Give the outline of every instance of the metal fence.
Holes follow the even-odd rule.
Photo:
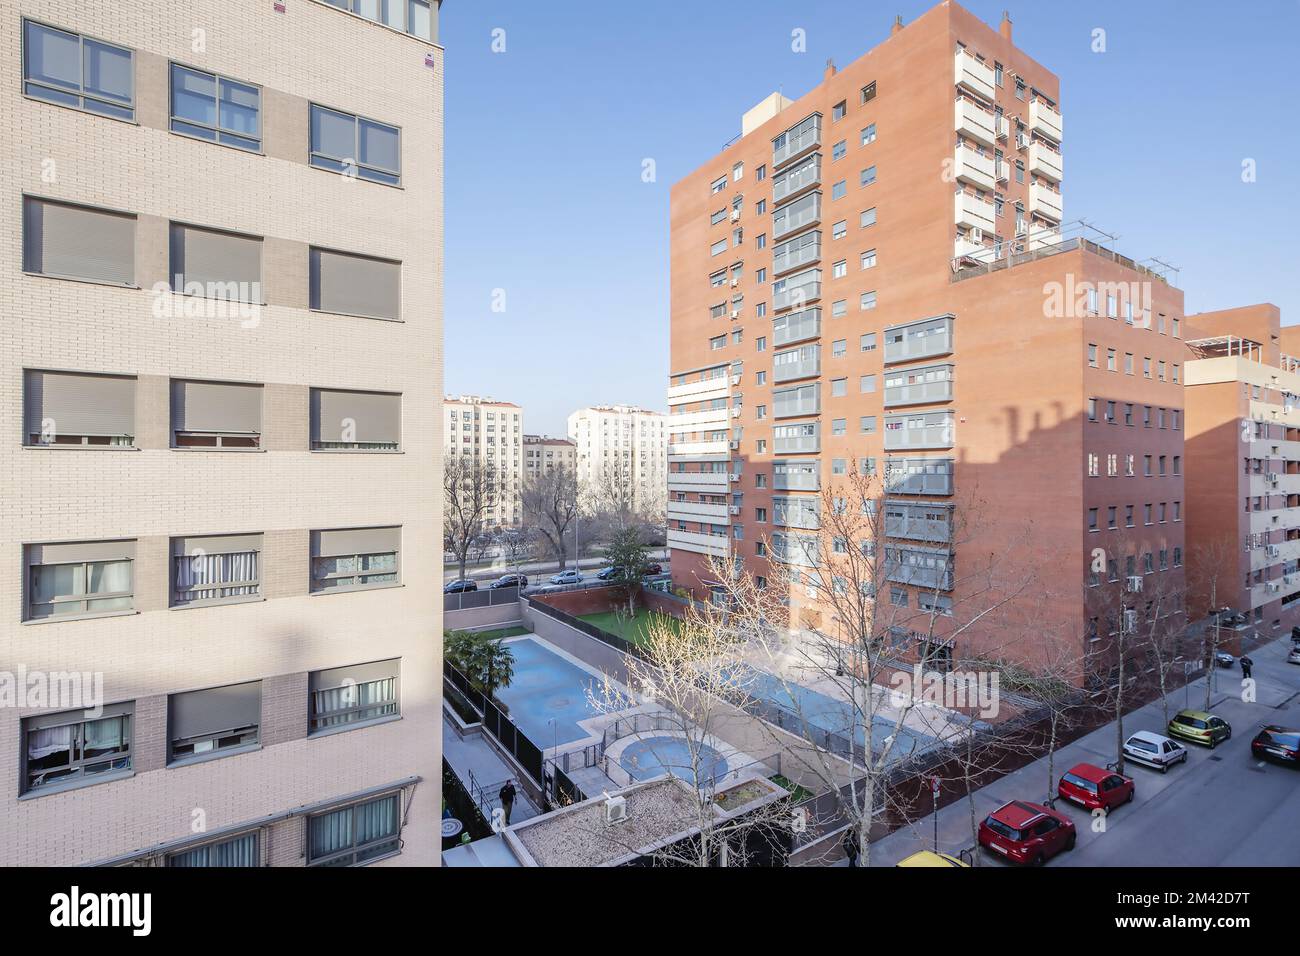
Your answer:
[[[518,601],[520,588],[515,587],[505,588],[485,588],[481,590],[464,592],[444,593],[444,611],[455,611],[514,603]]]
[[[531,609],[579,631],[628,655],[641,659],[646,659],[644,652],[636,645],[618,636],[605,631],[586,621],[562,611],[531,596],[526,596]]]
[[[538,788],[544,789],[543,755],[541,749],[516,727],[506,714],[491,700],[473,687],[467,677],[449,662],[444,661],[444,677],[451,685],[482,717],[483,726],[529,775]]]

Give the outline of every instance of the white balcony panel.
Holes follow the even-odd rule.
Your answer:
[[[729,427],[729,411],[726,407],[701,411],[668,416],[668,429],[671,434],[675,434],[711,428],[722,429]]]
[[[682,385],[670,386],[667,392],[667,397],[669,405],[687,402],[703,401],[719,397],[725,397],[729,390],[728,379],[725,375],[717,378],[701,381],[690,382]]]
[[[992,102],[995,97],[995,76],[993,68],[977,59],[967,51],[960,50],[955,53],[954,74],[956,84]]]
[[[728,441],[693,441],[668,444],[668,457],[678,460],[689,459],[697,460],[720,456],[727,457],[730,453],[730,447]]]
[[[958,180],[989,190],[994,189],[994,160],[992,156],[982,155],[971,149],[959,146],[955,150],[954,172]]]
[[[1034,100],[1029,107],[1029,126],[1033,130],[1060,142],[1062,138],[1063,127],[1061,114],[1042,100]]]
[[[716,473],[682,473],[670,472],[668,476],[668,491],[684,491],[706,493],[729,493],[730,489],[729,474],[724,472]]]
[[[991,148],[995,147],[996,137],[994,129],[995,123],[994,114],[985,111],[968,99],[957,99],[955,103],[955,130],[965,136]]]
[[[673,550],[679,550],[708,555],[724,557],[729,553],[729,539],[724,536],[709,535],[670,529],[667,536],[668,547]]]
[[[990,261],[994,258],[994,251],[993,246],[975,242],[966,236],[958,236],[955,241],[954,248],[954,256],[971,258],[981,262]]]
[[[1040,184],[1033,184],[1030,191],[1029,213],[1041,215],[1058,222],[1063,218],[1061,194],[1053,192]]]
[[[1029,171],[1059,184],[1063,177],[1063,159],[1060,153],[1052,150],[1040,141],[1036,141],[1030,145],[1029,154]]]
[[[992,235],[995,229],[994,222],[995,210],[993,204],[966,193],[959,193],[954,195],[955,203],[955,224],[968,228],[979,228]]]
[[[681,501],[669,500],[667,507],[667,515],[669,520],[678,519],[702,521],[706,520],[710,523],[725,524],[729,523],[729,510],[726,504],[712,504],[689,501]]]

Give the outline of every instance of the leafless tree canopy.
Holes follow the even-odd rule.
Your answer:
[[[496,505],[501,486],[501,477],[494,466],[468,457],[447,455],[444,468],[444,541],[446,549],[455,555],[459,566],[459,577],[465,577],[467,563],[478,542],[483,541],[488,528],[487,517]]]
[[[560,571],[566,568],[569,541],[572,536],[572,530],[579,513],[579,487],[575,471],[561,463],[550,471],[528,476],[523,484],[522,503],[525,526],[536,530],[557,561]]]

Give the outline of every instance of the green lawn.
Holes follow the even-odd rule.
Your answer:
[[[615,635],[633,644],[642,645],[646,643],[651,623],[657,619],[669,621],[674,628],[678,627],[677,619],[657,611],[640,608],[635,611],[635,616],[629,619],[625,614],[621,616],[614,611],[580,615],[580,619],[586,621],[607,632]]]
[[[474,632],[494,641],[532,633],[528,628],[520,626],[513,626],[508,628],[494,630]]]

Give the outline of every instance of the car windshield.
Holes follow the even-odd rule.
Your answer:
[[[1097,793],[1098,788],[1096,783],[1085,779],[1073,773],[1067,773],[1064,777],[1065,781],[1077,787],[1093,794]]]
[[[1128,744],[1131,748],[1148,752],[1154,752],[1158,749],[1154,743],[1141,739],[1134,738],[1129,740]]]
[[[1300,746],[1300,733],[1273,732],[1265,731],[1264,734],[1268,740],[1291,749],[1295,749]]]
[[[1014,828],[990,816],[985,821],[989,829],[1002,836],[1013,841],[1022,841],[1024,837],[1023,831]]]

